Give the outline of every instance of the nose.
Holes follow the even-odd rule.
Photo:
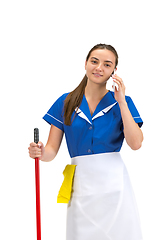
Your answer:
[[[96,68],[96,70],[101,71],[102,71],[102,64],[100,62]]]

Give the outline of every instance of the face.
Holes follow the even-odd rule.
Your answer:
[[[110,78],[115,68],[115,61],[116,59],[114,53],[106,49],[99,49],[92,51],[92,52],[88,60],[85,64],[86,76],[87,74],[88,80],[98,84],[102,84],[106,83],[109,78]]]

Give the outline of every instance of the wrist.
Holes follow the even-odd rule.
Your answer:
[[[119,106],[121,107],[128,106],[126,100],[125,99],[122,101],[118,102]]]

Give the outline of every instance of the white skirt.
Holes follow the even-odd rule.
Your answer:
[[[120,153],[106,153],[104,154],[99,154],[83,156],[72,158],[72,164],[78,165],[76,167],[73,184],[73,190],[70,202],[69,201],[67,212],[67,240],[138,240],[142,240],[142,236],[141,231],[138,211],[133,191],[127,171],[123,161],[121,158]]]

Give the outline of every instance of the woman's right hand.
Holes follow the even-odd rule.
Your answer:
[[[29,156],[34,159],[37,158],[39,158],[41,160],[45,151],[45,150],[44,146],[42,142],[38,142],[38,144],[37,144],[33,142],[31,143],[30,144],[30,145],[28,149],[29,151]]]

